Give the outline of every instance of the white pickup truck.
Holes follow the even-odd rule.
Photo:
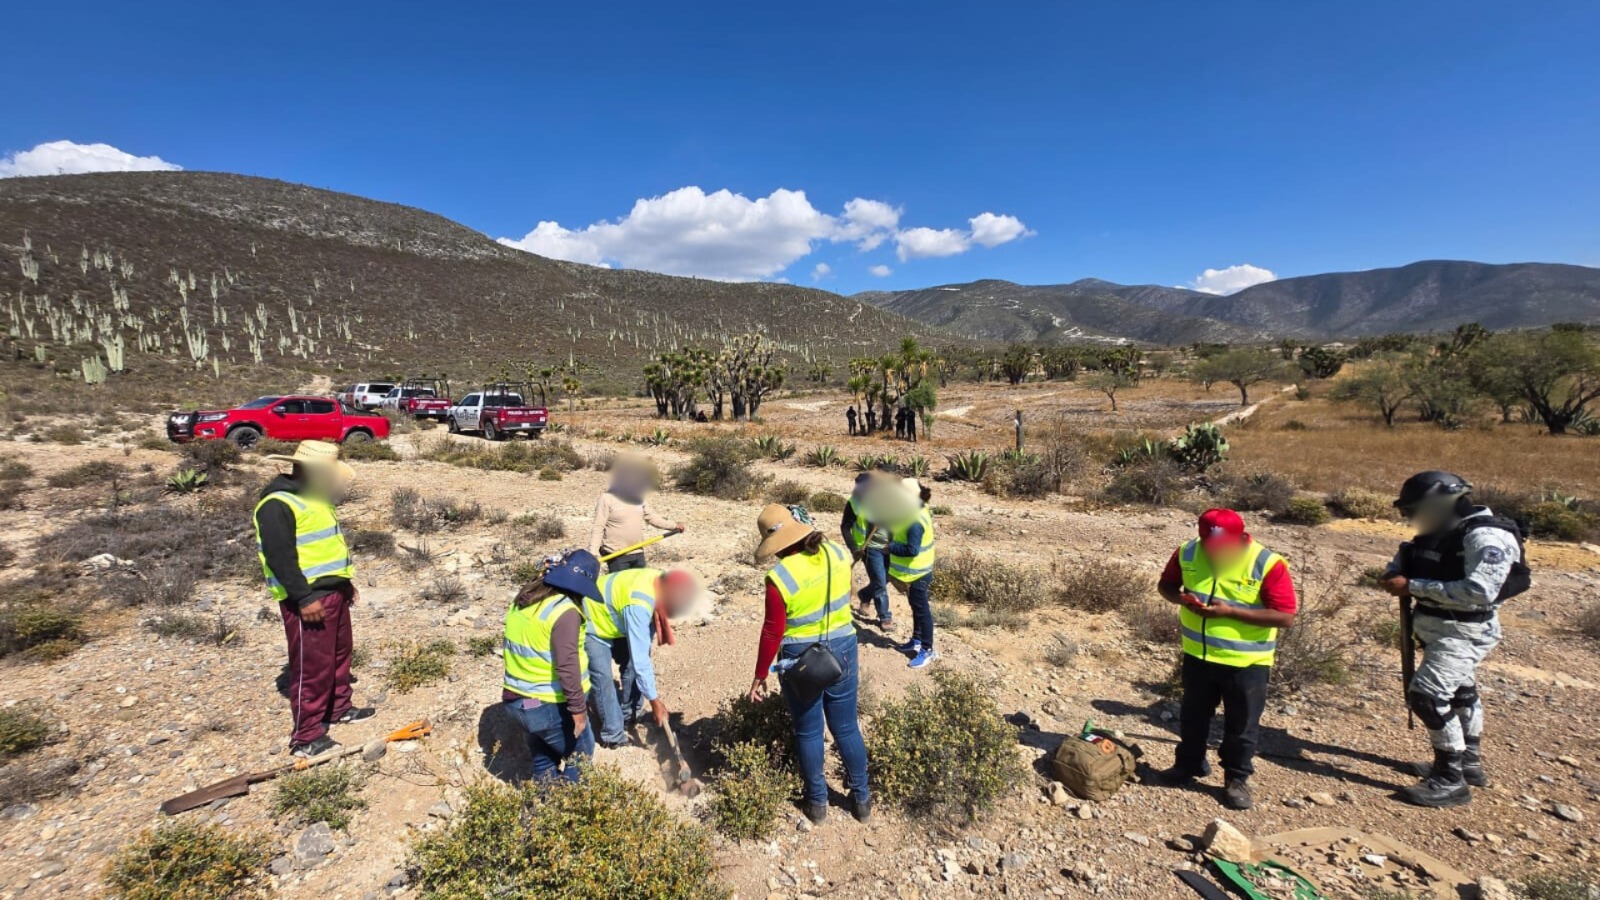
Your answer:
[[[501,440],[519,434],[538,437],[549,424],[549,412],[545,406],[528,406],[519,385],[496,384],[468,394],[451,406],[445,414],[450,433],[481,432],[487,440]]]

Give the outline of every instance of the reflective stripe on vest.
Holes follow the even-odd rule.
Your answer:
[[[257,503],[253,516],[259,559],[271,596],[279,602],[288,599],[287,591],[268,565],[261,539],[259,512],[268,501],[280,500],[290,507],[295,519],[296,551],[302,575],[308,583],[325,576],[353,578],[354,568],[344,536],[331,503],[282,491],[267,494]]]
[[[1230,608],[1262,609],[1261,588],[1265,575],[1284,558],[1252,541],[1238,560],[1220,571],[1214,571],[1198,540],[1190,540],[1178,553],[1184,588],[1204,601]],[[1277,629],[1244,623],[1228,618],[1204,618],[1183,607],[1180,611],[1182,644],[1185,653],[1208,661],[1231,666],[1271,665],[1275,656]]]
[[[638,568],[604,575],[596,582],[604,600],[584,599],[584,611],[587,617],[587,632],[605,640],[614,640],[623,637],[622,612],[630,606],[644,606],[653,613],[657,602],[656,586],[663,573],[656,569]]]
[[[840,545],[826,540],[818,553],[795,553],[780,560],[768,574],[786,604],[786,618],[783,644],[811,643],[854,634],[855,630],[850,609],[851,589],[851,557]]]
[[[848,501],[848,505],[854,513],[850,537],[853,548],[858,549],[864,547],[868,538],[869,524],[864,515],[856,497],[852,496]]]
[[[567,597],[559,595],[521,609],[512,606],[507,611],[503,642],[504,688],[520,695],[551,703],[563,703],[567,699],[556,671],[552,645],[553,629],[557,620],[568,610],[578,611],[577,605]],[[586,648],[580,633],[577,649],[584,693],[588,692],[591,686]]]
[[[916,554],[910,557],[890,556],[888,570],[891,576],[902,582],[913,582],[932,573],[935,559],[934,547],[935,543],[934,527],[931,512],[927,507],[922,507],[913,522],[895,529],[891,533],[891,543],[905,543],[912,524],[920,524],[922,528],[922,543]]]

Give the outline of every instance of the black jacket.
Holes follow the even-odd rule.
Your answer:
[[[270,569],[288,593],[287,601],[302,607],[332,593],[342,591],[351,586],[350,580],[341,576],[323,576],[308,584],[302,573],[298,557],[294,511],[286,502],[274,499],[262,505],[255,515],[263,551]],[[280,475],[268,484],[262,493],[263,497],[276,492],[301,493],[304,485],[289,475]]]

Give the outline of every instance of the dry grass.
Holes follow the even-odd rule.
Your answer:
[[[1600,493],[1600,467],[1595,466],[1600,441],[1578,436],[1552,437],[1533,425],[1501,425],[1490,419],[1483,428],[1472,427],[1448,432],[1429,424],[1403,421],[1390,430],[1365,410],[1317,399],[1304,402],[1276,401],[1264,408],[1250,426],[1228,431],[1234,461],[1287,476],[1303,489],[1331,493],[1353,487],[1388,495],[1407,477],[1426,468],[1456,471],[1473,481],[1531,493],[1553,484],[1588,498]],[[1304,428],[1285,427],[1292,420]]]

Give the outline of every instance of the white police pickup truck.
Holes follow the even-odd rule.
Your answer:
[[[451,406],[445,414],[450,433],[482,433],[487,440],[500,440],[520,434],[538,438],[549,424],[549,410],[544,406],[531,406],[526,403],[525,396],[530,393],[527,385],[516,383],[495,383],[468,394]]]

